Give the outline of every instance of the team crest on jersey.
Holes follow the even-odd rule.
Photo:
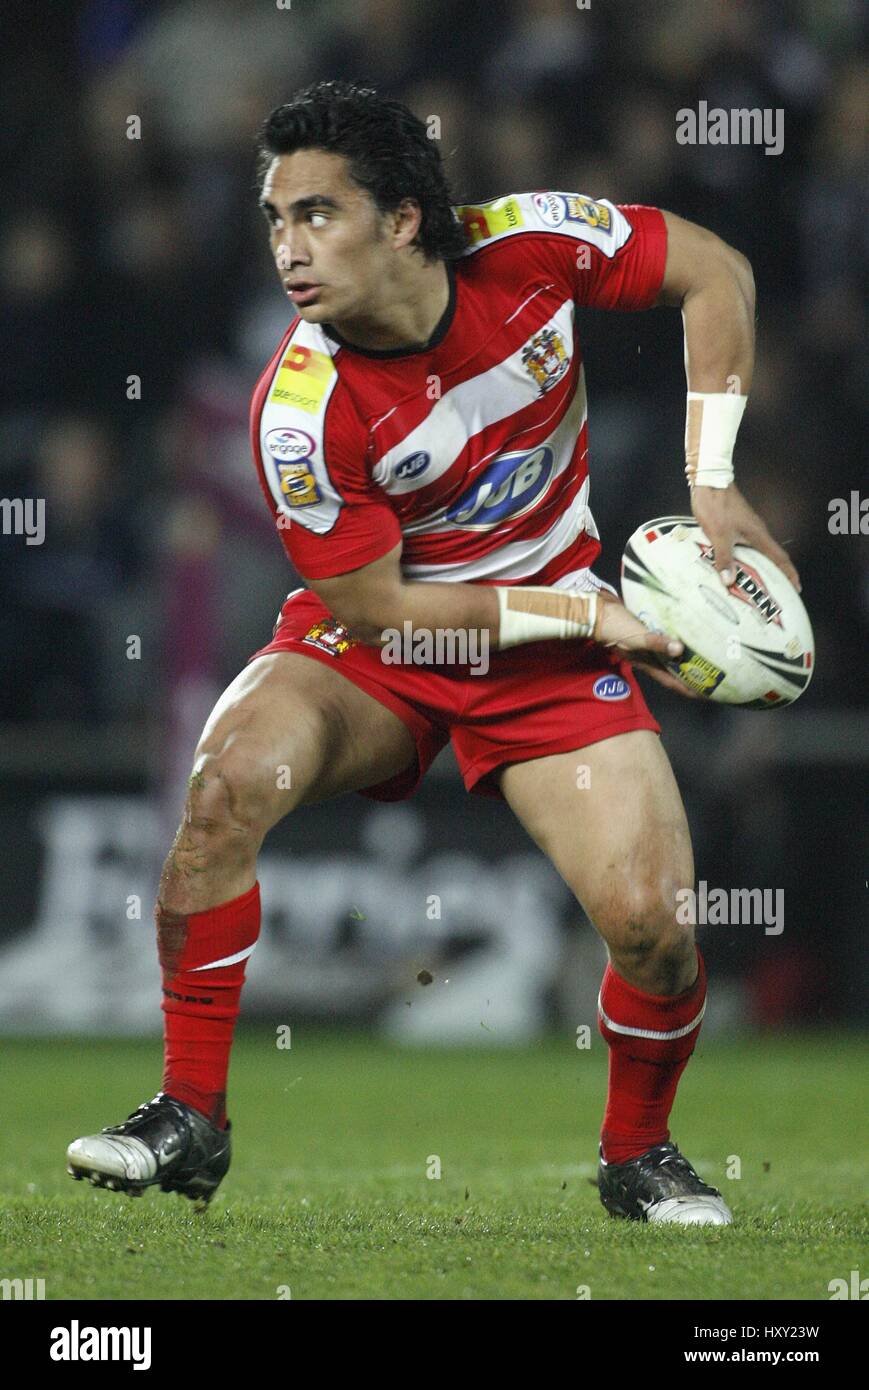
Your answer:
[[[556,385],[570,368],[570,361],[562,337],[556,330],[549,328],[537,333],[523,349],[521,355],[523,364],[540,389],[541,395]]]
[[[357,643],[358,639],[351,637],[346,626],[333,617],[317,621],[301,640],[335,657],[339,657]]]

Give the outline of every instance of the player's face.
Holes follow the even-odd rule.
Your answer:
[[[271,248],[284,290],[303,318],[312,323],[350,319],[376,304],[388,271],[389,242],[385,230],[385,221],[369,196],[350,179],[344,157],[318,149],[308,149],[275,158],[266,174],[259,202],[269,222]]]

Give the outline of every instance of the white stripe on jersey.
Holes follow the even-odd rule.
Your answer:
[[[501,545],[475,560],[449,563],[444,561],[434,564],[409,564],[402,560],[402,573],[411,578],[460,582],[482,578],[504,580],[519,579],[534,574],[569,547],[588,527],[589,513],[588,509],[589,481],[587,476],[568,511],[560,514],[550,529],[538,537]]]
[[[617,596],[616,590],[605,581],[596,576],[589,567],[583,567],[560,577],[552,582],[550,587],[565,590],[577,590],[583,592],[599,591],[604,590]]]
[[[372,479],[391,496],[403,495],[430,485],[450,469],[475,434],[531,405],[539,398],[540,389],[523,363],[522,354],[527,345],[523,343],[516,351],[486,371],[468,378],[445,392],[433,405],[425,419],[399,442],[378,457],[372,471]],[[558,332],[569,358],[573,355],[574,303],[567,299],[546,323],[534,331],[533,337],[548,329]],[[416,477],[395,478],[393,469],[404,459],[421,451],[431,455],[429,468]],[[376,443],[376,426],[373,435]]]
[[[546,446],[552,451],[553,459],[551,476],[545,489],[534,496],[534,511],[552,491],[554,483],[569,471],[575,475],[584,460],[584,454],[574,459],[582,429],[587,419],[587,400],[584,367],[580,366],[575,391],[562,417],[549,434],[522,449],[521,438],[528,430],[518,432],[510,442],[509,449],[500,451],[503,458],[515,453],[518,461],[522,453],[530,454]],[[404,536],[440,535],[480,529],[472,523],[466,524],[446,518],[449,507],[445,504],[415,522],[404,522],[402,529]],[[473,471],[469,471],[463,481],[465,489],[476,474],[498,454],[496,449],[481,459]],[[512,529],[516,513],[509,517],[500,531],[492,530],[492,537]],[[478,384],[497,372],[499,367],[472,380]],[[528,541],[529,545],[540,544],[538,538]],[[535,432],[542,427],[538,423]]]

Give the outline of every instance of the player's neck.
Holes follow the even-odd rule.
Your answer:
[[[421,348],[429,342],[444,317],[451,300],[451,280],[445,261],[439,261],[413,266],[412,270],[389,288],[383,300],[372,306],[365,314],[335,322],[334,327],[348,344],[365,350],[384,351],[403,349],[410,351]]]

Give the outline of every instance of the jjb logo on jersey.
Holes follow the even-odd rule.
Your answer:
[[[536,505],[548,488],[554,473],[554,454],[550,447],[542,446],[531,452],[508,453],[494,460],[475,482],[447,511],[447,519],[463,529],[481,530],[489,528],[522,515]]]
[[[413,479],[419,477],[428,467],[431,462],[431,456],[429,452],[424,450],[418,450],[401,460],[395,467],[393,477],[400,479]]]

